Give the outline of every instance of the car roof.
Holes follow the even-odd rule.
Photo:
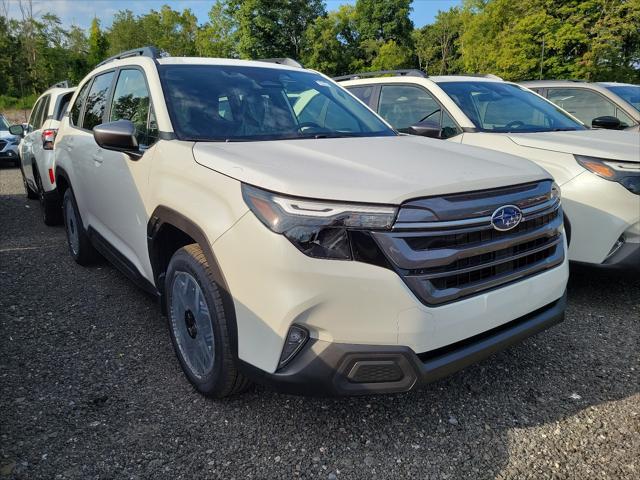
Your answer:
[[[293,71],[312,71],[298,67],[285,65],[279,63],[255,60],[245,60],[222,58],[196,57],[173,57],[169,56],[156,59],[159,65],[208,65],[231,66],[236,66],[253,67],[269,69],[277,69]]]
[[[50,94],[54,96],[58,96],[59,95],[64,94],[75,91],[76,87],[64,88],[55,87],[53,88],[48,89],[40,96],[44,96],[46,94]]]

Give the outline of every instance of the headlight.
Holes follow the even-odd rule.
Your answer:
[[[611,160],[579,155],[573,155],[580,165],[595,174],[607,180],[618,182],[634,194],[640,194],[640,162]]]
[[[381,205],[348,204],[283,196],[243,184],[242,189],[243,198],[253,213],[272,231],[284,235],[301,251],[310,257],[348,260],[353,259],[348,230],[384,230],[392,228],[397,212],[397,207]]]
[[[555,182],[553,182],[552,185],[550,198],[553,200],[557,199],[560,200],[561,198],[561,190],[559,185]]]

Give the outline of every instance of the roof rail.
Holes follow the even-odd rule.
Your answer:
[[[136,49],[128,50],[108,58],[98,64],[97,67],[101,66],[112,61],[127,58],[138,56],[142,56],[147,57],[154,59],[154,60],[168,55],[157,48],[152,46],[147,46]]]
[[[425,78],[428,76],[425,72],[415,69],[399,69],[397,70],[386,70],[370,72],[364,72],[353,74],[334,77],[333,76],[333,80],[338,81],[353,80],[361,78],[381,76],[385,75],[404,76],[415,76]]]
[[[55,88],[69,88],[69,84],[68,80],[63,80],[65,81],[58,82],[53,85],[49,87],[50,89]]]
[[[287,66],[292,67],[300,68],[304,68],[301,63],[293,59],[285,57],[280,58],[276,58],[258,59],[256,61],[269,63],[273,63]]]

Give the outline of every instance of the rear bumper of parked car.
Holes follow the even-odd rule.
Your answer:
[[[213,250],[234,302],[238,334],[238,356],[248,375],[258,380],[282,384],[283,389],[293,392],[341,394],[408,390],[416,384],[430,381],[452,372],[561,320],[564,303],[562,299],[568,276],[568,260],[553,268],[490,290],[438,306],[427,306],[419,300],[395,271],[375,265],[354,261],[316,259],[305,256],[287,239],[268,230],[250,211],[213,244]],[[402,378],[393,385],[352,385],[345,381],[336,388],[334,378],[348,378],[353,368],[368,372],[402,370]],[[291,325],[300,326],[309,332],[309,341],[288,365],[279,367],[279,360]],[[351,364],[346,366],[342,363],[363,361],[383,362],[379,365]]]
[[[529,314],[483,333],[436,350],[419,354],[405,346],[386,346],[334,343],[313,339],[308,342],[293,363],[274,373],[267,373],[248,364],[243,364],[244,373],[254,380],[286,393],[317,395],[353,395],[404,392],[447,376],[563,321],[566,302],[566,292],[561,298]]]

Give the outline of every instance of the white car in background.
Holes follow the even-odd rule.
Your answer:
[[[638,268],[640,263],[640,136],[634,132],[589,129],[571,115],[532,91],[494,76],[440,76],[428,77],[421,71],[374,72],[337,78],[347,89],[401,132],[444,139],[454,142],[483,147],[528,158],[546,169],[561,187],[570,243],[569,258],[574,261],[597,265]]]
[[[15,167],[19,165],[18,145],[20,141],[20,137],[14,135],[9,132],[9,123],[3,115],[0,115],[0,163],[12,162]]]
[[[54,158],[53,147],[60,121],[65,113],[75,89],[67,86],[65,81],[47,90],[39,97],[31,111],[30,117],[26,128],[22,125],[14,125],[9,128],[13,135],[23,138],[19,145],[21,167],[25,188],[28,198],[39,198],[42,209],[43,219],[46,225],[55,225],[62,221],[61,203],[55,191],[56,187],[53,168]]]

